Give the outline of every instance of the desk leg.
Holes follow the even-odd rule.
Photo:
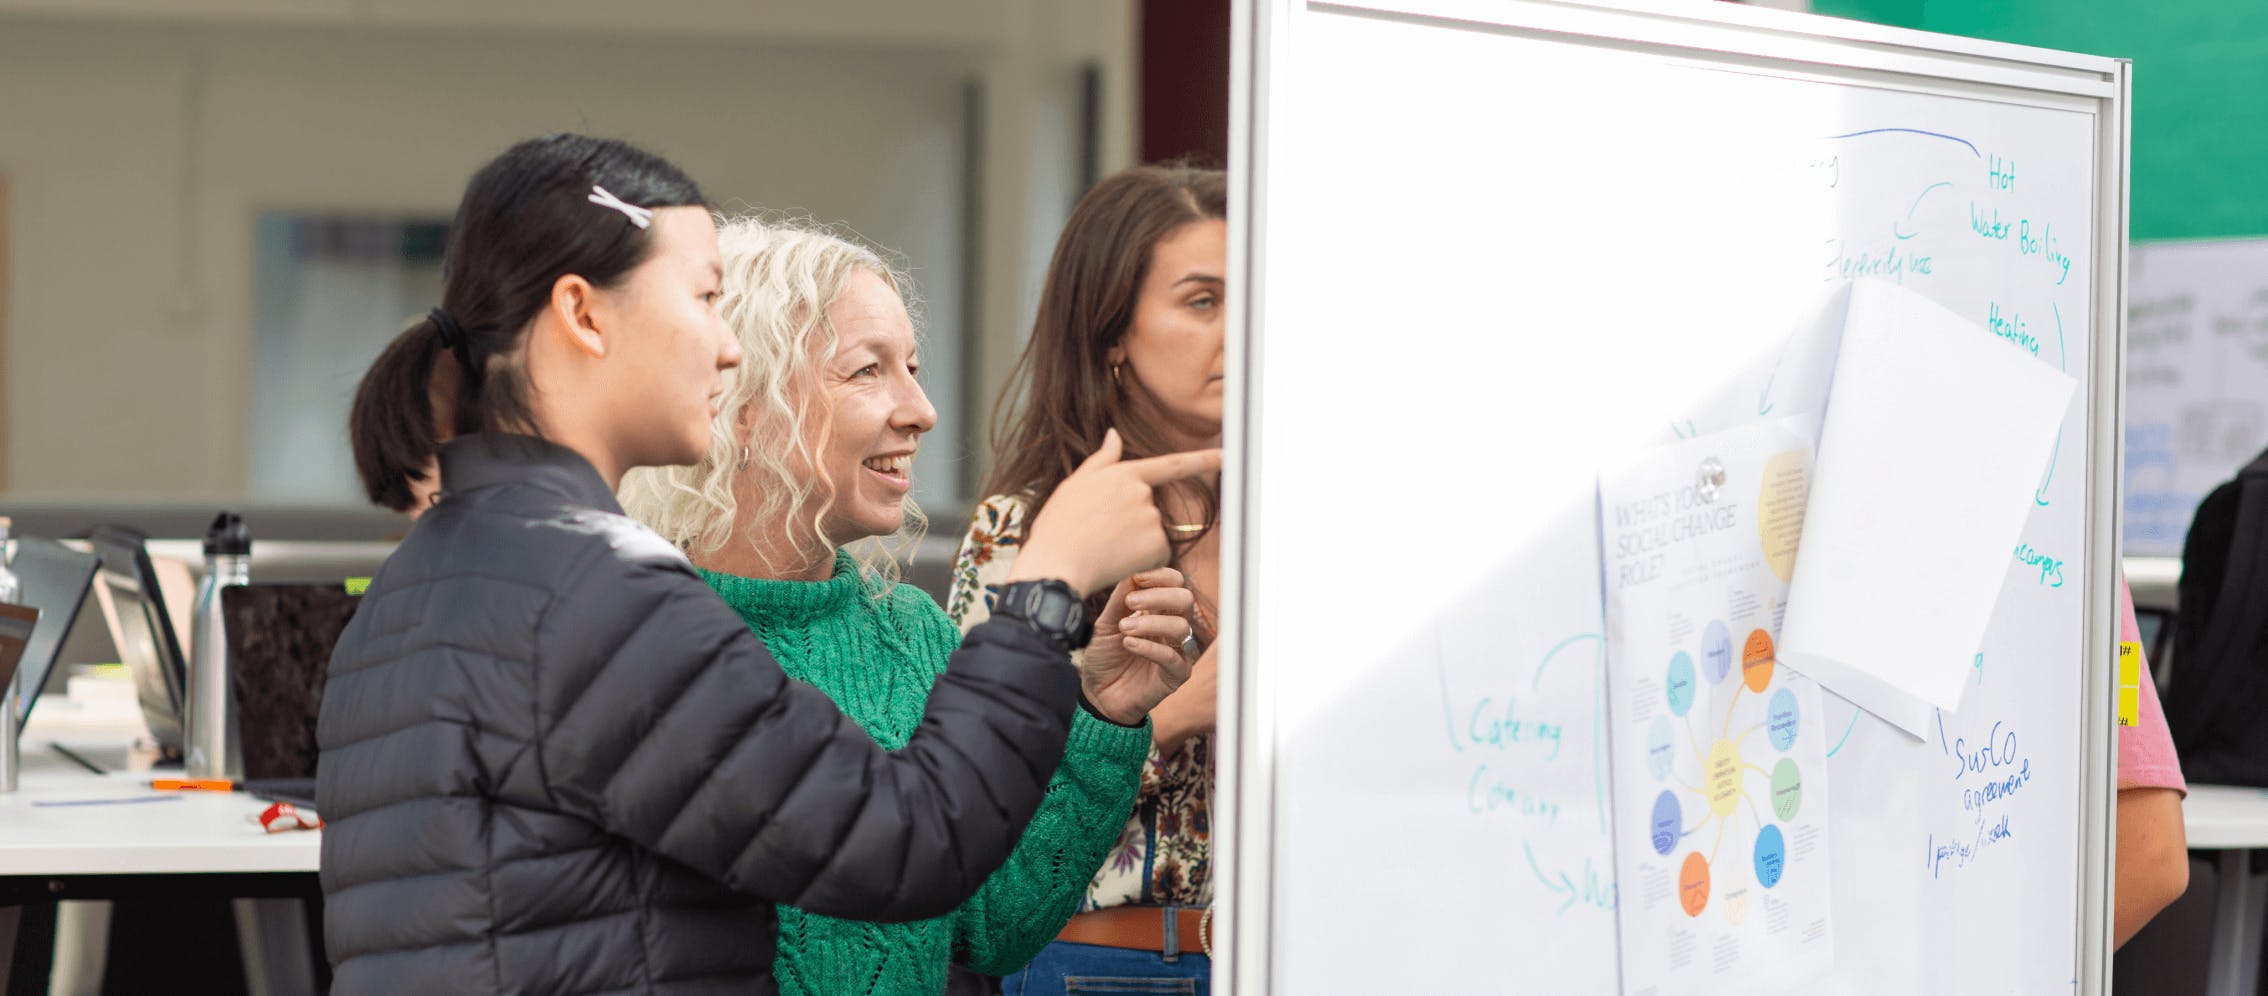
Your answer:
[[[112,908],[112,902],[99,900],[67,900],[58,904],[56,937],[52,973],[48,992],[53,996],[77,996],[102,993],[107,960]]]
[[[304,902],[298,899],[239,899],[232,902],[246,980],[251,996],[283,996],[317,991]]]
[[[56,911],[55,903],[35,903],[0,908],[0,940],[5,940],[4,961],[0,961],[0,991],[10,996],[45,996],[49,989]]]
[[[2252,875],[2248,860],[2240,869],[2244,890],[2243,901],[2247,914],[2246,922],[2251,929],[2241,939],[2244,945],[2240,950],[2238,992],[2247,994],[2256,993],[2262,963],[2263,924],[2268,921],[2268,874]]]
[[[24,910],[22,906],[0,906],[0,994],[10,990],[15,968],[15,947]]]
[[[2256,974],[2262,926],[2256,906],[2251,900],[2254,889],[2250,866],[2250,851],[2243,849],[2224,849],[2219,854],[2216,878],[2216,905],[2210,949],[2206,992],[2211,996],[2252,996],[2253,990],[2244,987],[2247,976]]]

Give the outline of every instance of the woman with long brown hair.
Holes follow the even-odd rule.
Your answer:
[[[1055,247],[1031,338],[995,414],[993,440],[998,463],[961,548],[947,608],[964,629],[989,618],[990,589],[1008,576],[1032,519],[1113,428],[1130,456],[1218,447],[1222,430],[1226,180],[1220,171],[1168,165],[1137,167],[1109,177],[1082,198]],[[1152,710],[1153,748],[1130,820],[1069,925],[1029,966],[1003,979],[1005,996],[1058,996],[1077,978],[1188,980],[1187,988],[1138,990],[1206,993],[1209,989],[1210,834],[1219,559],[1217,479],[1165,485],[1157,495],[1175,566],[1195,593],[1195,637],[1184,650],[1197,659],[1188,682]]]

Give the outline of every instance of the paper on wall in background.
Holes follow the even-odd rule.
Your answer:
[[[2196,507],[2213,488],[2227,481],[2268,446],[2268,322],[2268,238],[2134,244],[2129,255],[2122,452],[2123,552],[2128,556],[2179,557]]]
[[[1844,697],[1919,738],[1931,720],[1931,707],[1956,710],[2039,483],[2076,387],[2074,378],[2001,342],[1976,325],[1918,294],[1878,280],[1854,285],[1820,439],[1800,557],[1790,589],[1780,658]]]
[[[1601,475],[1600,504],[1606,611],[1617,904],[1623,991],[1634,996],[1665,996],[1790,991],[1815,981],[1833,966],[1823,703],[1817,683],[1777,662],[1775,645],[1804,522],[1812,455],[1811,436],[1802,419],[1764,421],[1655,448],[1628,466]]]

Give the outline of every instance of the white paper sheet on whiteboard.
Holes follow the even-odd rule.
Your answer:
[[[1887,283],[1866,280],[1854,286],[1828,405],[1781,645],[1781,659],[1837,693],[1918,737],[1928,725],[1931,707],[1955,710],[2076,384],[2073,379],[1922,296]]]

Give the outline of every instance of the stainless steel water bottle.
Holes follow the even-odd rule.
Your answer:
[[[185,718],[185,774],[192,778],[243,779],[242,762],[235,720],[222,593],[227,587],[248,585],[251,539],[242,515],[225,511],[216,516],[204,538],[204,571],[195,599],[189,681],[190,691]]]

